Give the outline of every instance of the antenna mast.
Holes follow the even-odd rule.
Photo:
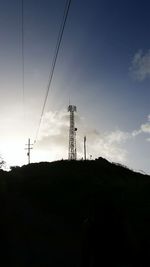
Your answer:
[[[76,143],[76,134],[77,128],[75,128],[75,123],[74,112],[78,111],[77,110],[76,106],[72,105],[69,105],[68,108],[68,112],[70,112],[70,122],[69,137],[69,144],[68,159],[71,160],[76,160],[77,158]]]
[[[84,136],[84,160],[86,160],[86,136]]]

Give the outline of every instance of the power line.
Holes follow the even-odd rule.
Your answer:
[[[24,0],[22,0],[21,5],[21,48],[22,52],[21,50],[22,54],[22,96],[23,110],[24,108]]]
[[[35,143],[36,143],[38,136],[42,120],[45,108],[46,105],[49,92],[52,82],[54,71],[58,55],[62,39],[66,23],[70,7],[71,3],[71,0],[67,0],[66,2],[64,11],[62,21],[58,35],[57,41],[56,45],[53,59],[51,67],[51,70],[49,76],[47,88],[46,92],[42,109],[38,126],[36,133]]]

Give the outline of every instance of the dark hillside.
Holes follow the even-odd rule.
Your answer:
[[[150,251],[150,176],[134,172],[126,168],[112,164],[101,158],[95,161],[64,161],[49,163],[29,164],[31,165],[14,168],[11,172],[7,173],[1,171],[0,175],[1,179],[0,197],[1,221],[1,244],[3,248],[1,252],[1,267],[4,260],[4,266],[51,266],[80,267],[84,266],[88,267],[103,266],[150,266],[150,261],[149,257]]]

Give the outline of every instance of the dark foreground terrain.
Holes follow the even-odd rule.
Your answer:
[[[82,161],[74,162],[62,161],[58,162],[33,164],[19,168],[15,168],[9,173],[2,171],[0,173],[0,241],[1,247],[0,262],[0,266],[36,266],[67,267],[124,266],[150,266],[150,176],[143,175],[132,171],[126,168],[112,164],[101,158],[99,160],[93,161]]]

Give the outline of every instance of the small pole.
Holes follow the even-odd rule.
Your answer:
[[[84,160],[86,160],[86,136],[84,136]]]
[[[34,145],[30,143],[30,137],[28,140],[28,144],[25,145],[29,147],[25,148],[25,150],[28,150],[27,154],[28,158],[28,164],[30,164],[30,150],[34,148],[30,146]]]

